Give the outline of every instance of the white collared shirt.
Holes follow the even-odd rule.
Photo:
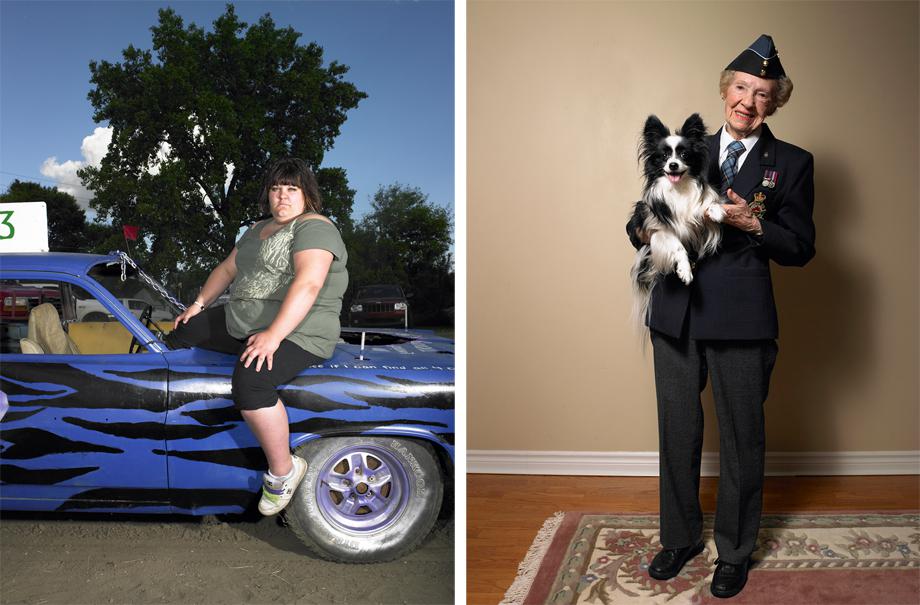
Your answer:
[[[760,137],[762,126],[756,129],[751,135],[746,138],[739,140],[745,145],[745,151],[737,158],[736,169],[739,172],[746,158]],[[727,125],[723,125],[720,136],[719,151],[719,166],[721,166],[727,156],[727,148],[729,144],[735,140],[731,135],[727,133]]]

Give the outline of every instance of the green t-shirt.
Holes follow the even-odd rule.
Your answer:
[[[264,240],[260,240],[260,233],[269,221],[258,223],[245,232],[237,243],[236,265],[237,275],[232,285],[226,311],[227,330],[233,337],[241,339],[268,328],[277,315],[294,276],[293,253],[309,249],[322,249],[331,252],[334,258],[324,284],[305,318],[286,338],[307,351],[326,359],[330,358],[340,337],[340,315],[343,295],[348,284],[347,253],[339,232],[335,226],[321,219],[311,219],[307,217],[295,219]]]

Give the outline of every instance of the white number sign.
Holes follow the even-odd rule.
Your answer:
[[[45,202],[21,202],[17,203],[0,203],[0,252],[45,252],[49,251],[48,236],[47,207]]]

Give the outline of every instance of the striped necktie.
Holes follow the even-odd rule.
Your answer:
[[[732,141],[727,148],[727,156],[721,165],[721,169],[723,180],[721,191],[723,193],[730,188],[737,173],[737,163],[738,157],[744,153],[746,149],[743,143],[739,141]]]

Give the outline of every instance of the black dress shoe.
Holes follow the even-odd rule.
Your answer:
[[[695,545],[683,548],[675,549],[663,549],[654,557],[649,567],[648,572],[651,577],[660,580],[668,580],[678,575],[685,563],[703,551],[705,545],[701,542]]]
[[[717,566],[711,584],[711,592],[715,597],[724,598],[732,597],[739,593],[744,587],[748,578],[749,559],[739,564],[732,564],[717,559]]]

